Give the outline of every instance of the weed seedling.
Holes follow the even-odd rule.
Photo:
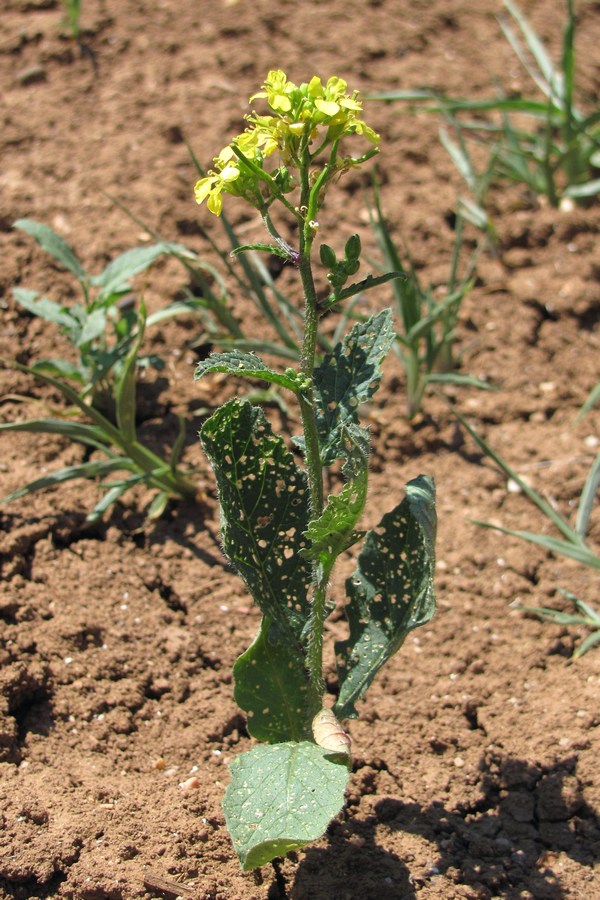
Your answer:
[[[458,145],[446,140],[445,144],[461,173],[466,177],[465,164],[469,162],[469,154],[465,152],[464,135],[488,146],[490,154],[484,181],[508,180],[527,185],[534,195],[545,197],[551,206],[557,207],[564,200],[584,203],[600,193],[600,112],[598,108],[585,111],[577,104],[575,96],[576,52],[576,18],[573,0],[567,0],[560,67],[556,66],[529,22],[512,0],[503,0],[511,19],[499,18],[503,33],[538,92],[538,97],[509,97],[501,94],[495,98],[481,101],[449,97],[434,91],[392,91],[379,95],[379,99],[397,99],[420,104],[430,111],[441,114],[458,138]],[[471,117],[480,113],[495,116],[494,120]],[[482,213],[482,197],[480,193],[475,205]]]
[[[406,485],[406,496],[370,531],[358,527],[367,497],[369,433],[359,420],[360,405],[371,398],[381,381],[381,363],[395,340],[391,311],[385,310],[359,322],[320,359],[316,358],[323,312],[339,309],[347,299],[396,277],[394,272],[352,280],[360,268],[361,244],[358,234],[347,237],[340,252],[321,240],[320,214],[326,193],[344,173],[369,160],[377,151],[379,138],[361,117],[360,97],[338,77],[295,85],[280,70],[270,71],[262,89],[250,100],[267,100],[268,114],[250,113],[246,130],[220,152],[212,169],[196,183],[196,199],[219,217],[225,194],[241,198],[261,213],[268,242],[235,247],[236,256],[248,252],[277,254],[298,272],[304,297],[300,359],[296,367],[275,369],[256,354],[234,349],[212,354],[198,366],[196,377],[220,371],[277,385],[296,401],[303,432],[292,441],[303,454],[304,466],[299,466],[284,439],[274,433],[261,408],[236,398],[219,408],[201,427],[201,441],[215,472],[219,495],[223,549],[263,613],[259,633],[234,666],[235,700],[246,713],[249,734],[261,743],[234,759],[224,803],[227,824],[243,869],[250,870],[319,838],[343,805],[350,764],[350,739],[339,720],[357,717],[356,705],[386,661],[399,649],[409,631],[431,620],[435,607],[433,588],[435,523],[433,479],[421,475]],[[337,697],[326,699],[323,668],[324,624],[335,605],[328,587],[336,558],[361,542],[353,575],[346,581],[348,636],[335,644],[338,674]],[[274,208],[297,228],[297,243],[291,246],[275,223]],[[313,273],[317,242],[329,289],[320,296]],[[362,139],[368,147],[360,156],[349,155],[348,146]],[[323,488],[326,471],[340,490],[327,496]]]

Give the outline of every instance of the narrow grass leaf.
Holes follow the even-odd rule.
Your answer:
[[[30,494],[77,478],[84,478],[88,479],[107,474],[112,471],[125,469],[130,467],[130,459],[123,457],[114,457],[107,460],[89,462],[70,467],[66,467],[34,481],[12,492],[0,500],[2,505]]]
[[[600,452],[592,464],[582,491],[579,502],[575,530],[583,539],[587,533],[591,514],[596,495],[600,486]]]

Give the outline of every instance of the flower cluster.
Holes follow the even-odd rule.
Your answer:
[[[195,189],[196,202],[201,203],[208,198],[208,209],[216,215],[222,213],[222,192],[244,197],[259,208],[263,202],[260,181],[272,187],[277,184],[280,192],[293,186],[286,167],[299,168],[307,161],[311,162],[327,147],[335,149],[342,138],[355,134],[362,136],[376,148],[380,137],[358,115],[363,110],[357,92],[347,93],[347,83],[342,79],[332,75],[324,86],[317,75],[308,82],[297,86],[280,70],[271,70],[260,91],[250,97],[250,103],[259,98],[265,98],[274,115],[251,114],[246,117],[251,125],[214,159],[215,168],[197,182]],[[280,153],[283,166],[279,171],[279,179],[270,178],[263,170],[263,161],[276,151]],[[340,171],[361,163],[365,157],[355,158],[348,157],[335,163],[335,168]]]

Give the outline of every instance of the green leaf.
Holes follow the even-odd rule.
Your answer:
[[[231,256],[236,256],[243,252],[252,251],[260,251],[275,255],[286,260],[290,260],[292,258],[290,252],[281,246],[273,245],[262,243],[252,243],[254,244],[241,245],[234,248],[231,252]]]
[[[114,457],[107,460],[89,462],[56,471],[14,491],[0,499],[0,505],[7,503],[40,490],[77,478],[85,478],[90,479],[98,476],[102,476],[114,470],[131,468],[131,460],[123,457]]]
[[[79,422],[61,419],[33,419],[22,422],[0,423],[0,431],[6,431],[59,434],[71,440],[79,441],[87,445],[106,450],[108,445],[106,436],[101,428]]]
[[[315,397],[317,405],[317,423],[320,439],[323,464],[329,465],[335,459],[346,455],[341,446],[341,429],[346,425],[358,424],[358,407],[375,393],[381,377],[380,364],[394,341],[392,314],[389,309],[371,317],[367,321],[356,323],[343,341],[337,344],[331,353],[327,354],[314,373]]]
[[[433,582],[435,563],[435,541],[436,523],[434,482],[429,476],[419,476],[406,485],[406,498],[393,510],[384,515],[378,527],[368,533],[358,558],[356,571],[345,583],[349,600],[346,610],[350,628],[350,638],[335,644],[341,690],[334,710],[339,718],[353,718],[357,715],[354,704],[361,698],[377,673],[387,660],[396,653],[411,630],[428,622],[436,612]]]
[[[297,394],[300,390],[301,382],[296,372],[289,370],[284,373],[279,373],[273,370],[264,363],[262,359],[253,353],[247,353],[236,350],[219,353],[212,353],[204,360],[199,363],[194,374],[195,379],[199,379],[204,375],[211,372],[222,372],[239,376],[254,378],[277,384],[292,391]]]
[[[323,835],[331,819],[340,812],[344,803],[344,794],[348,779],[348,768],[346,762],[310,742],[290,743],[259,746],[237,757],[231,764],[231,782],[227,789],[223,804],[228,829],[243,870],[248,871],[316,840]]]
[[[328,572],[339,555],[355,543],[363,534],[354,530],[364,508],[367,494],[368,474],[369,432],[358,426],[343,426],[341,440],[350,447],[347,451],[347,460],[343,468],[344,473],[349,479],[338,494],[329,496],[322,514],[316,519],[311,521],[306,533],[311,545],[304,553],[308,558],[320,560],[324,570]]]
[[[33,237],[40,246],[77,278],[80,283],[86,283],[88,279],[86,273],[74,252],[61,236],[44,224],[30,219],[20,219],[13,223],[13,227],[24,231]]]
[[[75,381],[81,385],[87,385],[89,378],[89,373],[84,367],[63,359],[43,359],[35,361],[29,368],[32,374],[37,374],[42,373],[63,378],[67,378]]]
[[[95,308],[86,318],[83,327],[76,340],[76,346],[82,347],[104,334],[106,327],[106,311],[102,308]]]
[[[234,694],[236,702],[248,715],[247,727],[250,734],[256,739],[269,743],[278,743],[292,740],[299,741],[308,736],[306,732],[306,719],[308,680],[304,657],[286,638],[285,633],[264,616],[259,632],[250,647],[239,657],[234,666],[235,689]]]
[[[189,256],[189,252],[183,245],[167,242],[160,242],[144,247],[132,248],[112,260],[101,273],[91,279],[91,283],[99,289],[98,301],[106,300],[124,292],[129,288],[129,282],[133,277],[147,269],[161,255],[181,255]]]
[[[311,583],[310,564],[300,552],[306,547],[305,533],[309,518],[308,491],[305,473],[299,469],[281,438],[274,435],[262,411],[246,401],[232,400],[216,411],[203,425],[200,436],[216,476],[221,510],[221,534],[225,553],[245,582],[251,594],[265,616],[281,627],[293,639],[299,640],[309,612],[308,594]]]
[[[79,328],[78,322],[74,321],[67,307],[56,303],[45,297],[38,299],[39,293],[35,291],[22,288],[13,288],[13,295],[16,301],[25,309],[32,314],[40,317],[70,331],[75,326]]]
[[[377,276],[369,275],[364,279],[359,282],[353,283],[346,288],[330,295],[320,306],[321,311],[325,312],[338,303],[358,294],[379,286],[391,280],[404,277],[402,272],[396,271]]]

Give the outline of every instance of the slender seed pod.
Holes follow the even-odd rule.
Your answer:
[[[323,708],[316,715],[313,720],[312,725],[313,734],[315,742],[321,747],[332,752],[350,755],[351,743],[350,737],[343,729],[333,712],[329,709]]]

